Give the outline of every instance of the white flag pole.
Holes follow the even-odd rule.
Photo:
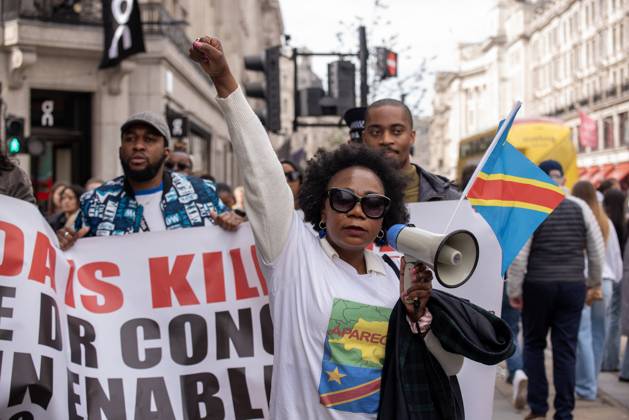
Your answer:
[[[464,190],[463,191],[455,209],[452,214],[448,223],[443,233],[448,233],[452,222],[458,211],[462,202],[466,197],[482,168],[497,145],[498,141],[502,136],[506,129],[510,126],[521,106],[521,101],[516,101],[513,108],[495,135],[489,147],[476,167]]]

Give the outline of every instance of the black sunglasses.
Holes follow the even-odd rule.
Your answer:
[[[172,170],[176,168],[177,170],[182,171],[186,170],[190,168],[190,165],[187,164],[183,162],[179,162],[175,163],[168,161],[165,163],[165,167],[170,170]]]
[[[286,180],[290,182],[299,180],[300,178],[300,173],[297,171],[292,171],[288,172],[284,172],[284,174],[286,178]]]
[[[372,193],[360,197],[350,190],[339,188],[330,188],[327,192],[331,208],[336,211],[342,213],[347,213],[353,209],[359,202],[362,210],[366,217],[373,219],[378,219],[383,218],[390,205],[390,199],[383,195]]]

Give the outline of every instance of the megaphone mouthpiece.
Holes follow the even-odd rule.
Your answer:
[[[445,264],[453,265],[457,265],[461,263],[462,259],[461,253],[457,250],[447,245],[444,245],[441,250],[438,254],[437,258],[438,262]]]

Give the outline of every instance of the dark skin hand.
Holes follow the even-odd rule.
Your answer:
[[[219,216],[218,217],[215,211],[210,214],[216,225],[228,231],[234,231],[238,229],[239,225],[243,223],[244,219],[232,211],[225,212]]]
[[[404,303],[408,317],[415,323],[424,315],[428,301],[432,292],[432,280],[433,276],[431,271],[429,271],[425,264],[421,263],[415,265],[411,272],[413,277],[411,281],[411,287],[405,292],[404,287],[403,274],[407,262],[402,258],[400,270],[400,300]],[[416,313],[414,300],[419,302],[419,308]]]
[[[220,42],[217,38],[205,36],[194,41],[192,48],[189,49],[189,55],[191,59],[200,64],[203,69],[212,80],[217,91],[219,97],[224,98],[237,89],[238,85],[230,70]]]
[[[64,251],[68,249],[73,246],[76,241],[86,235],[90,231],[89,227],[84,227],[77,232],[72,229],[63,227],[56,232],[60,247]]]

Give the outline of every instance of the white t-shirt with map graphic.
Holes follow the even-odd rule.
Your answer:
[[[377,256],[366,251],[367,274],[359,275],[354,268],[336,256],[330,257],[325,241],[321,241],[310,232],[310,228],[294,215],[288,239],[279,257],[271,264],[262,264],[265,276],[269,280],[271,305],[274,324],[274,366],[271,405],[271,419],[357,419],[376,418],[379,399],[380,382],[389,316],[399,296],[399,281],[392,269]]]

